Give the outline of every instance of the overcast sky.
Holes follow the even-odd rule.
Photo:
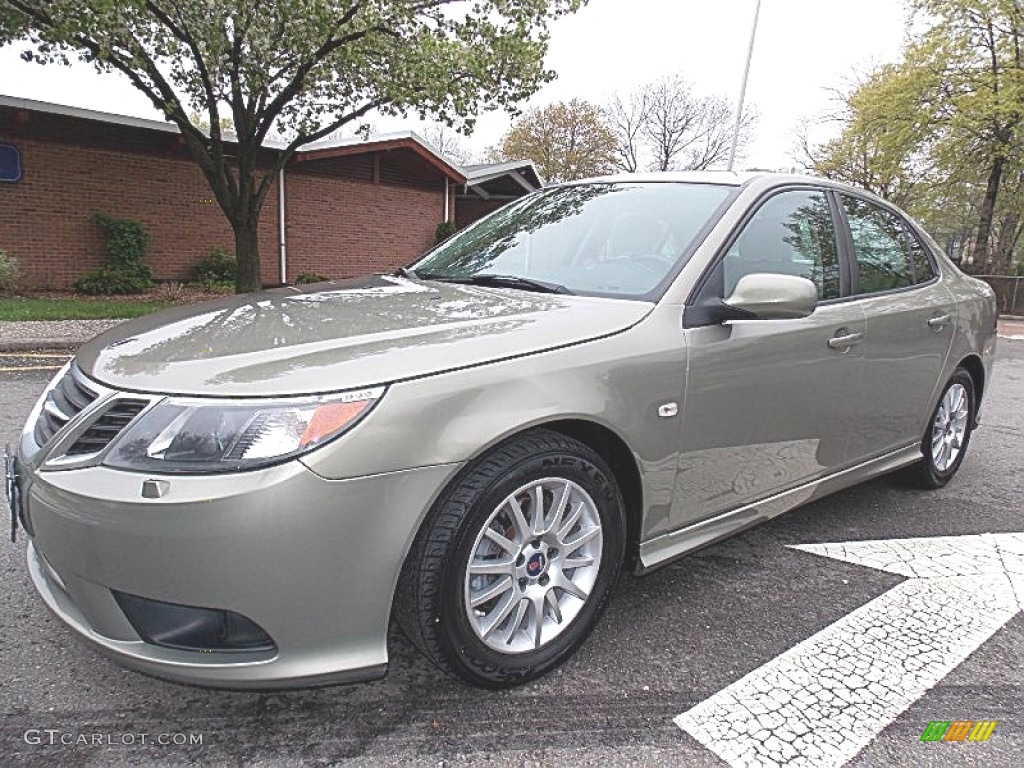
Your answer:
[[[626,91],[640,83],[671,73],[682,73],[701,91],[737,99],[755,0],[590,0],[589,6],[553,25],[548,64],[560,76],[534,96],[529,106],[577,97],[601,103],[615,90]],[[755,140],[741,166],[779,168],[790,166],[795,127],[801,118],[817,116],[831,107],[829,90],[876,64],[897,59],[905,33],[905,10],[901,0],[860,0],[854,3],[835,0],[762,0],[761,15],[747,99],[760,113]],[[99,74],[81,63],[70,68],[23,63],[17,55],[23,44],[0,48],[0,93],[143,117],[157,117],[149,102],[119,74]],[[483,116],[469,145],[477,153],[498,142],[510,123],[506,114],[499,113]],[[415,122],[374,119],[375,127],[382,131],[406,127],[419,130]],[[819,128],[815,138],[826,138],[829,128]]]

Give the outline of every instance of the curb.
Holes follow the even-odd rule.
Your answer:
[[[66,339],[28,340],[8,341],[0,340],[0,354],[47,350],[74,350],[88,340],[64,338]]]

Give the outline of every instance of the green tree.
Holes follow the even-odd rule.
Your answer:
[[[978,269],[1008,270],[1021,235],[1021,214],[1024,197],[1021,156],[1024,152],[1024,7],[1018,0],[910,0],[921,29],[906,45],[902,62],[880,68],[844,98],[844,127],[840,136],[811,153],[811,165],[817,172],[867,188],[905,207],[941,231],[952,227],[970,234],[965,238],[951,231],[951,239],[966,239],[969,244],[968,260]]]
[[[866,189],[901,206],[909,205],[930,177],[933,169],[928,151],[934,139],[934,122],[932,112],[919,100],[926,71],[902,65],[883,65],[846,93],[840,94],[843,129],[839,135],[820,146],[806,150],[811,168],[821,175]]]
[[[614,135],[604,123],[604,116],[600,108],[585,101],[574,99],[568,102],[558,102],[542,108],[534,108],[524,114],[504,137],[498,155],[500,159],[529,159],[534,161],[542,177],[547,181],[560,182],[604,174],[613,169],[616,144]]]
[[[189,116],[190,122],[198,128],[204,133],[209,133],[209,123],[208,119],[205,115],[198,112],[192,112]],[[221,117],[220,124],[220,130],[222,134],[230,134],[234,133],[234,127],[233,120],[229,117]]]
[[[908,65],[933,73],[932,85],[923,95],[943,133],[939,138],[935,152],[948,167],[956,167],[966,157],[974,158],[984,174],[984,190],[980,202],[972,255],[974,262],[988,261],[1000,191],[1009,166],[1024,144],[1024,8],[1018,0],[914,0],[912,7],[936,20],[919,42],[909,47],[907,54]]]
[[[73,56],[92,63],[101,71],[120,71],[178,128],[233,230],[239,266],[236,289],[247,292],[260,286],[257,226],[260,210],[282,167],[300,147],[321,138],[375,110],[386,114],[430,116],[445,123],[471,126],[479,111],[513,107],[555,76],[542,65],[548,42],[548,25],[553,18],[577,10],[585,0],[281,0],[0,0],[0,36],[27,39],[25,58],[45,63],[68,62]],[[261,149],[265,139],[275,133],[290,137],[284,150],[270,157]],[[222,130],[223,118],[232,120],[234,135],[227,139]],[[202,115],[205,131],[189,119],[195,111]]]

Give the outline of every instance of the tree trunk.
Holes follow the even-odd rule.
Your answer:
[[[1004,272],[1009,275],[1012,271],[1013,257],[1020,233],[1020,214],[1015,212],[1003,216],[1000,220],[996,251],[996,260],[1000,273]]]
[[[993,161],[984,198],[980,210],[978,227],[975,241],[973,245],[971,256],[975,266],[984,266],[988,264],[989,246],[989,240],[991,235],[994,210],[1001,182],[1005,159],[997,156]]]
[[[258,242],[258,216],[251,216],[236,222],[232,222],[235,236],[235,250],[238,267],[236,282],[236,293],[243,293],[261,290],[262,286]]]

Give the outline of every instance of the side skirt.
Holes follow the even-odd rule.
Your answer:
[[[830,475],[693,524],[642,543],[640,547],[640,561],[636,570],[638,574],[647,573],[697,549],[710,545],[752,526],[776,517],[792,509],[876,476],[902,468],[922,458],[920,444],[914,444]]]

